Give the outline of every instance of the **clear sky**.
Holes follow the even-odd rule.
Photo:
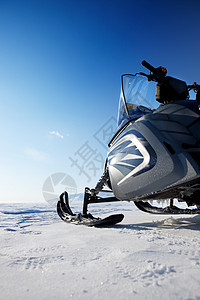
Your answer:
[[[32,202],[45,201],[42,192],[51,188],[47,185],[49,177],[55,185],[62,177],[76,182],[54,187],[58,194],[64,185],[77,186],[79,193],[85,185],[93,186],[103,170],[103,159],[106,155],[106,134],[114,129],[120,91],[120,76],[124,73],[133,73],[144,70],[140,62],[145,59],[155,66],[165,66],[168,70],[168,74],[185,80],[189,83],[196,81],[200,83],[200,42],[199,38],[200,26],[200,2],[192,0],[188,1],[122,0],[83,0],[15,0],[0,0],[0,146],[0,202]]]

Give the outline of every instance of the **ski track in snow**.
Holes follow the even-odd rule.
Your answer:
[[[125,299],[175,299],[196,300],[200,299],[200,216],[186,216],[180,215],[175,217],[149,215],[137,210],[132,203],[121,203],[93,205],[88,209],[95,215],[107,215],[111,213],[124,213],[125,217],[123,222],[112,227],[98,228],[91,228],[67,224],[60,220],[56,213],[55,207],[43,204],[0,204],[0,232],[1,236],[0,259],[0,277],[1,299],[82,299],[108,299],[114,297],[118,300]],[[80,211],[80,203],[73,202],[73,210]]]

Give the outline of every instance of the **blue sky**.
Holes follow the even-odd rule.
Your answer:
[[[1,187],[0,202],[33,202],[44,201],[42,190],[46,179],[57,173],[65,173],[74,179],[79,191],[86,185],[93,186],[102,172],[101,156],[106,156],[106,149],[99,140],[105,129],[114,128],[114,120],[117,116],[118,102],[120,90],[120,76],[124,73],[133,73],[144,70],[140,63],[144,59],[156,66],[164,65],[168,70],[168,74],[185,80],[189,83],[195,81],[200,82],[200,58],[200,42],[198,36],[200,25],[199,11],[200,7],[199,1],[146,1],[123,0],[103,1],[32,0],[20,1],[0,0],[0,135],[1,139],[0,156],[0,181]],[[80,161],[80,150],[84,151],[84,145],[88,145],[91,152],[87,163]],[[72,160],[79,161],[73,164]],[[103,138],[103,143],[107,140]]]

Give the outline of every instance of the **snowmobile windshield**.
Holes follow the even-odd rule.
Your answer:
[[[137,73],[138,74],[132,75],[128,74],[122,75],[121,80],[121,92],[119,102],[118,114],[118,118],[117,125],[120,126],[130,120],[139,118],[145,114],[150,113],[160,105],[155,98],[156,86],[156,82],[148,81],[147,77]]]

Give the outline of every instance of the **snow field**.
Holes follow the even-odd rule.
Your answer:
[[[91,228],[67,224],[61,221],[52,206],[42,205],[15,204],[11,205],[0,204],[0,245],[0,287],[2,300],[22,299],[74,299],[79,300],[92,299],[96,300],[107,299],[180,299],[191,300],[200,298],[200,216],[184,216],[172,217],[150,215],[140,212],[130,203],[105,204],[104,210],[108,216],[110,210],[117,213],[124,212],[125,218],[123,222],[113,227],[101,228]],[[102,214],[102,206],[94,205],[90,210],[94,215]],[[78,205],[74,204],[74,209],[78,209]]]

